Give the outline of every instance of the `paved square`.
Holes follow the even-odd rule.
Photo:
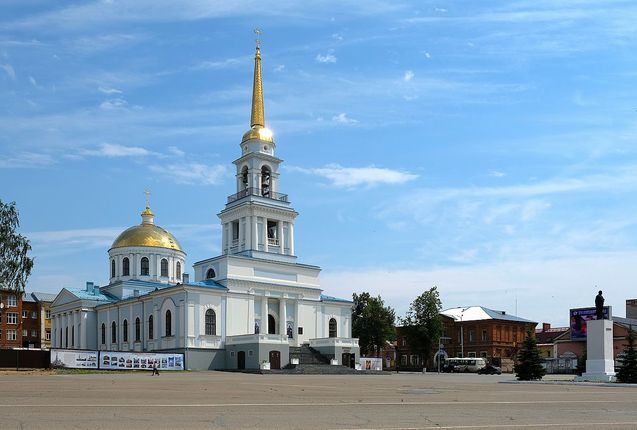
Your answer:
[[[256,428],[271,429],[501,429],[527,428],[588,429],[637,429],[637,387],[563,384],[509,384],[500,382],[514,381],[513,375],[487,376],[468,374],[413,374],[330,376],[298,375],[259,375],[216,372],[163,372],[158,378],[146,373],[72,374],[0,372],[2,390],[0,429],[176,429]]]

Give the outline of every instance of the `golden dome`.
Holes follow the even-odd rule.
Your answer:
[[[135,226],[129,228],[120,234],[115,240],[111,248],[130,247],[136,246],[145,247],[157,247],[171,249],[183,252],[182,248],[176,238],[170,233],[164,229],[154,224],[154,215],[148,206],[141,214],[142,218],[142,224]]]
[[[256,125],[249,129],[243,136],[242,143],[249,140],[253,139],[257,139],[268,142],[273,142],[273,138],[272,133],[270,129]]]

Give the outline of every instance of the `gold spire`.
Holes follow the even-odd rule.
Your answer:
[[[259,126],[261,127],[265,127],[264,114],[263,94],[262,81],[260,47],[260,42],[259,37],[262,30],[256,29],[253,31],[257,34],[256,43],[255,63],[254,70],[253,91],[252,102],[251,127]]]
[[[272,134],[270,130],[265,127],[263,90],[262,85],[261,56],[260,53],[260,38],[261,30],[255,28],[254,32],[257,34],[256,43],[256,47],[254,71],[253,86],[252,104],[250,129],[243,135],[242,142],[253,139],[257,139],[269,142],[273,142]]]

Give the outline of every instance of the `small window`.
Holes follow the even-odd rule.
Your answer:
[[[27,329],[23,329],[22,334],[23,337],[27,337],[28,335],[28,331]]]
[[[17,340],[17,331],[12,329],[8,330],[7,331],[7,340],[13,341]]]
[[[469,330],[469,342],[474,342],[474,337],[475,333],[474,330]]]
[[[467,355],[467,357],[474,358],[476,357],[476,353],[474,352],[468,352]]]
[[[215,278],[216,274],[214,270],[215,269],[209,268],[206,274],[206,279],[211,279]]]
[[[487,334],[487,330],[482,330],[481,340],[483,341],[483,342],[488,340]]]
[[[123,342],[128,342],[128,323],[126,319],[123,322]]]
[[[176,276],[177,280],[181,280],[182,276],[181,271],[181,263],[179,262],[176,263],[176,268],[175,273],[176,271]]]
[[[167,259],[162,259],[160,264],[161,274],[162,277],[168,277],[168,263]]]
[[[247,189],[249,187],[248,168],[247,166],[244,166],[242,170],[241,177],[241,178],[243,189]],[[244,148],[244,153],[245,151],[245,146]]]
[[[140,342],[141,332],[141,326],[140,319],[138,316],[135,321],[135,340],[136,342]]]
[[[46,309],[45,312],[45,318],[48,320],[52,319],[51,318],[51,311],[50,309]]]
[[[18,314],[13,312],[9,312],[8,314],[7,312],[7,324],[17,324],[17,316]]]
[[[249,350],[248,352],[248,356],[251,356],[249,357],[253,356],[254,352],[253,350]]]
[[[112,343],[116,343],[117,341],[117,334],[116,325],[115,321],[113,321],[111,327],[111,341]]]
[[[153,315],[149,316],[148,325],[148,339],[152,339],[151,340],[154,338],[153,333]]]
[[[130,276],[130,262],[128,257],[125,257],[122,262],[122,275],[125,276]]]
[[[46,330],[45,335],[45,339],[46,341],[50,341],[51,339],[51,332],[50,330]]]
[[[141,260],[141,275],[144,276],[149,276],[149,260],[147,257],[143,257]]]
[[[171,311],[167,310],[165,314],[165,336],[168,337],[172,336],[172,331],[171,322],[172,318]]]
[[[101,343],[103,346],[106,342],[106,328],[104,323],[102,323],[101,328]]]
[[[263,166],[261,170],[261,195],[264,197],[270,197],[270,195],[271,189],[270,191],[271,183],[271,174],[270,170],[267,166]]]
[[[8,307],[16,307],[17,305],[16,296],[12,295],[9,295],[7,299],[7,303]]]
[[[329,337],[332,338],[336,338],[337,336],[337,323],[335,318],[331,318],[329,321]]]
[[[36,319],[38,318],[38,314],[37,311],[32,311],[31,316],[32,319]]]
[[[112,261],[111,259],[111,278],[114,278],[116,275],[116,266],[114,258]]]
[[[22,318],[28,318],[28,310],[23,310],[22,313]]]
[[[213,309],[208,309],[205,314],[205,334],[209,336],[213,336],[216,335],[216,315]]]
[[[232,224],[232,236],[233,244],[236,244],[239,240],[240,233],[239,232],[239,222],[237,221],[233,221]]]

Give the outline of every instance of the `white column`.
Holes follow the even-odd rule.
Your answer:
[[[244,249],[252,249],[252,230],[253,232],[252,223],[253,218],[252,216],[248,216],[247,218],[246,216],[246,229],[245,234],[246,238],[245,243],[246,241],[246,248]]]
[[[80,317],[79,342],[79,347],[82,349],[87,349],[86,328],[87,315],[85,311],[81,311],[80,313]]]
[[[298,347],[301,343],[300,338],[299,340],[298,327],[300,326],[299,307],[299,300],[297,299],[294,303],[294,313],[295,311],[294,318],[294,326],[293,331],[294,329],[293,335],[295,340],[294,344]]]
[[[283,223],[282,221],[278,221],[277,226],[278,234],[277,232],[277,237],[279,241],[279,245],[280,253],[284,255],[284,242],[283,227]]]
[[[262,238],[263,236],[264,250],[266,252],[268,252],[268,219],[265,217],[263,217],[263,233]]]
[[[257,216],[253,216],[252,224],[253,232],[253,245],[252,249],[253,249],[258,251],[259,247],[258,246],[259,242],[258,231],[258,218]]]
[[[254,331],[255,316],[254,313],[254,294],[252,294],[248,296],[248,301],[247,324],[247,328],[245,332],[247,334],[252,334]]]
[[[292,222],[291,223],[290,221],[288,230],[289,240],[289,251],[290,255],[294,255],[294,226]]]
[[[279,301],[279,315],[280,321],[279,328],[279,334],[284,335],[285,335],[287,330],[286,323],[287,318],[286,311],[286,299],[282,298]]]
[[[268,332],[268,307],[267,303],[268,301],[267,296],[263,296],[261,302],[261,318],[260,333],[263,334],[267,334]]]

